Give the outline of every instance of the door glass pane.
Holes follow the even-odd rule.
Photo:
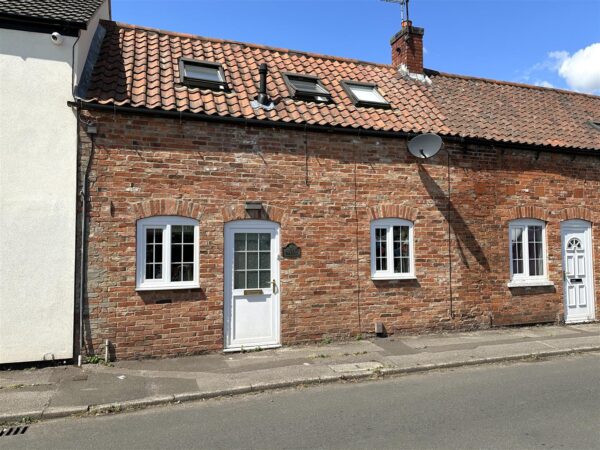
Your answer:
[[[270,233],[260,233],[259,236],[259,250],[264,251],[270,251],[271,237]]]
[[[259,287],[262,288],[267,288],[271,287],[270,285],[271,281],[270,276],[270,271],[268,270],[261,270],[259,273]]]
[[[234,289],[244,289],[245,287],[245,271],[241,270],[243,271],[235,271],[234,276]]]
[[[237,270],[241,270],[245,269],[245,253],[243,252],[235,252],[234,257],[234,269]]]
[[[259,268],[262,269],[270,269],[270,252],[261,252],[259,256]]]
[[[246,270],[254,270],[258,269],[258,252],[254,252],[248,251],[247,254],[246,266]]]
[[[247,233],[246,244],[247,245],[246,249],[249,250],[258,250],[258,233]]]
[[[247,271],[246,274],[247,275],[246,280],[246,288],[251,289],[258,288],[258,271],[256,270],[254,271]]]
[[[235,246],[235,251],[241,251],[245,250],[246,233],[236,233],[234,238]]]
[[[270,287],[271,277],[271,255],[270,251],[271,233],[235,233],[234,238],[234,289],[243,289],[266,288]]]

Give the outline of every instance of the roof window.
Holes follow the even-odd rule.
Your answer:
[[[192,86],[225,91],[228,89],[222,65],[217,63],[206,61],[202,61],[185,58],[180,58],[180,65],[181,83]]]
[[[356,106],[375,107],[383,107],[385,108],[391,106],[379,92],[375,84],[365,83],[353,81],[342,81],[342,85],[350,97],[352,101]]]
[[[284,78],[292,97],[296,99],[306,100],[320,102],[329,102],[331,99],[331,95],[317,77],[306,75],[284,74]]]

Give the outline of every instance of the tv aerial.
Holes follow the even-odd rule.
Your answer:
[[[421,159],[426,159],[435,156],[440,150],[443,143],[442,139],[439,135],[431,133],[427,133],[416,136],[408,142],[408,151],[414,156]]]
[[[401,8],[401,20],[402,22],[410,20],[409,19],[409,0],[381,0],[385,2],[400,4]]]

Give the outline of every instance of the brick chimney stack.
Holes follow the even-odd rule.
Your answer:
[[[423,42],[424,28],[412,27],[412,21],[406,20],[402,22],[402,29],[392,37],[390,42],[392,47],[392,63],[394,67],[398,68],[402,65],[406,66],[408,72],[416,74],[423,74]]]

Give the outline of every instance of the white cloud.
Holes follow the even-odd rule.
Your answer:
[[[581,92],[594,93],[600,93],[600,43],[595,43],[570,55],[565,51],[549,53],[549,57],[561,62],[558,68],[558,73],[567,83],[572,88]]]
[[[543,80],[539,80],[534,83],[535,86],[537,86],[549,88],[554,88],[554,85],[547,81]]]

